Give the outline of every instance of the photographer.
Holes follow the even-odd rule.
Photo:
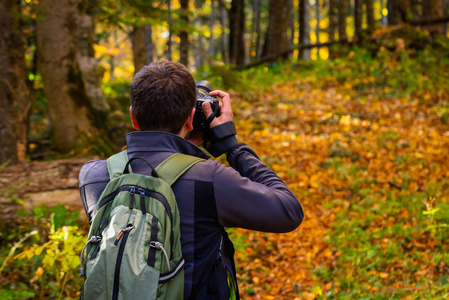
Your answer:
[[[138,131],[127,134],[127,152],[130,160],[134,157],[143,158],[155,167],[174,153],[181,153],[206,159],[192,166],[172,186],[179,208],[182,252],[185,260],[185,271],[184,299],[229,299],[233,295],[238,299],[238,291],[235,279],[235,269],[233,261],[233,247],[223,227],[236,227],[269,232],[288,232],[298,227],[303,218],[303,211],[299,202],[283,182],[270,168],[263,164],[253,150],[248,145],[236,143],[230,95],[222,91],[212,91],[209,96],[217,96],[222,99],[218,110],[213,102],[204,101],[197,110],[203,109],[207,127],[200,130],[194,126],[196,117],[197,90],[194,79],[185,66],[178,63],[166,61],[158,61],[143,68],[135,75],[131,87],[131,103],[130,112],[133,125]],[[91,222],[97,200],[110,179],[105,160],[87,162],[82,168],[79,179],[81,197],[88,217]],[[231,169],[213,160],[209,160],[210,156],[196,146],[203,143],[206,149],[215,156],[226,153]],[[132,165],[133,173],[148,174],[147,165],[139,160],[135,160]]]

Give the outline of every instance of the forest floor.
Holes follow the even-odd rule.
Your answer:
[[[257,99],[240,101],[235,115],[240,139],[252,146],[260,156],[288,185],[303,205],[305,216],[302,226],[290,234],[270,234],[239,230],[233,232],[236,239],[240,241],[237,254],[241,293],[244,299],[303,299],[330,298],[403,299],[448,297],[449,287],[449,241],[448,237],[449,187],[449,128],[445,113],[447,99],[438,91],[429,92],[420,97],[393,95],[374,89],[355,93],[350,81],[341,86],[334,81],[317,84],[312,78],[273,86]]]
[[[27,162],[10,166],[1,171],[0,184],[0,205],[2,205],[2,218],[13,221],[16,217],[11,210],[22,208],[20,204],[11,200],[18,199],[22,199],[23,203],[25,209],[29,210],[34,207],[44,204],[49,207],[53,207],[60,203],[66,207],[72,212],[82,210],[83,208],[79,195],[78,182],[78,175],[83,164],[94,158],[71,158],[48,161],[39,161]]]
[[[272,86],[262,93],[250,97],[232,93],[235,119],[239,140],[252,146],[258,154],[289,186],[303,206],[305,214],[303,224],[293,232],[284,234],[272,234],[236,229],[229,230],[235,243],[240,292],[243,299],[307,299],[326,298],[411,299],[417,295],[429,298],[444,295],[449,288],[448,226],[449,200],[449,127],[437,92],[418,98],[411,96],[393,96],[371,90],[364,93],[354,93],[348,83],[341,85],[332,81],[319,85],[312,79],[303,79]],[[7,167],[0,171],[0,194],[4,196],[3,202],[20,197],[27,208],[43,203],[50,205],[61,203],[71,210],[83,210],[77,189],[80,166],[92,158],[71,158],[55,161],[26,163]]]

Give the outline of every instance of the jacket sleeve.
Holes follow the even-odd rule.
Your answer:
[[[107,171],[106,161],[102,160],[88,161],[82,168],[79,175],[79,183],[80,195],[85,211],[90,223],[91,223],[96,205],[99,198],[101,194],[105,188],[109,180],[109,175]]]
[[[299,202],[285,184],[269,167],[262,163],[253,150],[245,144],[240,144],[228,154],[228,161],[232,168],[227,168],[222,165],[218,166],[213,176],[214,191],[215,195],[218,217],[220,225],[226,227],[239,227],[254,230],[269,232],[288,232],[297,228],[303,220],[303,211]]]

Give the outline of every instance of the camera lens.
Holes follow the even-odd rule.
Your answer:
[[[198,97],[207,97],[212,89],[212,86],[210,82],[206,80],[202,80],[196,83],[197,89]]]

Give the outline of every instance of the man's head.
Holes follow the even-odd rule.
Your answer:
[[[130,94],[132,110],[140,130],[150,131],[164,131],[178,134],[191,114],[195,105],[196,97],[196,91],[195,80],[185,66],[179,63],[168,61],[158,61],[142,68],[135,76],[132,82]]]

